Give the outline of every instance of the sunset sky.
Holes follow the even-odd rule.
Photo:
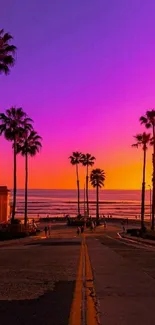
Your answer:
[[[96,158],[96,166],[105,169],[106,177],[105,189],[137,189],[141,187],[142,150],[130,148],[133,141],[133,135],[145,130],[139,123],[139,118],[147,109],[155,107],[155,0],[150,0],[30,0],[6,0],[1,4],[0,21],[0,27],[14,36],[14,44],[18,47],[16,63],[9,76],[0,75],[0,112],[14,105],[21,107],[34,119],[36,129],[43,138],[43,149],[37,157],[30,160],[29,188],[76,188],[74,167],[70,166],[68,156],[74,151],[91,152]],[[0,142],[0,184],[12,187],[13,176],[12,167],[13,159],[11,145],[1,137]],[[24,160],[18,157],[18,188],[24,188]],[[151,179],[151,148],[148,153],[147,185]],[[80,168],[82,187],[84,182],[84,169]]]

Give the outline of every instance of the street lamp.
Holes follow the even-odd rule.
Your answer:
[[[151,218],[152,212],[151,214],[152,210],[152,190],[151,185],[148,185],[148,186],[150,190],[150,220],[151,222]]]

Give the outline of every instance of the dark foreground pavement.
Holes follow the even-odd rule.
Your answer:
[[[67,325],[70,312],[73,295],[80,249],[80,239],[73,238],[73,233],[68,239],[66,234],[65,238],[45,239],[41,239],[28,244],[13,244],[12,246],[0,247],[0,325]]]
[[[44,294],[38,298],[29,300],[29,299],[24,300],[2,301],[0,303],[0,324],[5,325],[11,324],[16,325],[20,324],[21,325],[44,325],[42,324],[49,325],[59,325],[57,324],[67,325],[71,306],[74,287],[74,281],[60,281],[56,283],[53,291],[48,291]]]

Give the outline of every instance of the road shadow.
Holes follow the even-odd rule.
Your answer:
[[[68,325],[68,321],[70,312],[73,295],[75,283],[75,281],[62,281],[55,284],[55,290],[47,292],[42,296],[36,299],[28,300],[18,300],[6,301],[0,300],[0,325]]]
[[[46,246],[80,246],[81,244],[80,242],[74,241],[49,241],[45,239],[45,240],[27,243],[26,242],[25,246],[33,245]]]

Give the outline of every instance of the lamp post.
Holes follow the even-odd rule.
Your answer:
[[[150,221],[151,223],[151,218],[152,212],[151,214],[152,210],[152,192],[151,185],[148,185],[148,186],[150,190]]]

